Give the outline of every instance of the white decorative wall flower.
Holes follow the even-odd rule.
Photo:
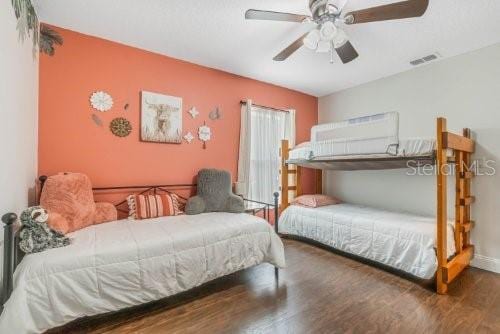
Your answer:
[[[189,132],[182,138],[185,138],[183,139],[187,141],[185,142],[191,143],[193,141],[194,137],[191,132]]]
[[[92,94],[90,98],[90,101],[93,108],[101,112],[105,112],[111,109],[113,105],[113,100],[111,96],[107,93],[102,91],[97,91]]]
[[[187,112],[191,115],[193,119],[197,117],[199,114],[198,109],[197,111],[196,107],[193,107]]]

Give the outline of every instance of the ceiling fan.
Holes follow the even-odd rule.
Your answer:
[[[348,0],[309,0],[309,6],[312,16],[278,12],[249,9],[245,14],[245,19],[297,22],[310,22],[316,25],[310,32],[303,35],[272,59],[276,61],[284,61],[303,45],[317,52],[329,52],[332,64],[336,52],[343,63],[349,63],[358,57],[358,53],[340,26],[344,24],[354,24],[417,17],[423,16],[427,9],[430,0],[410,0],[349,12],[344,15],[342,11]]]

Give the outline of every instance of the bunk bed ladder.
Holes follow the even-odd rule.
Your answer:
[[[438,117],[437,126],[437,150],[436,154],[437,162],[437,253],[438,260],[437,282],[437,293],[446,294],[448,286],[461,271],[468,266],[473,256],[474,248],[470,243],[470,231],[474,223],[471,220],[471,205],[476,200],[470,193],[471,178],[475,175],[470,169],[471,165],[471,155],[474,151],[476,145],[471,138],[470,129],[464,129],[462,136],[447,132],[446,119]],[[454,156],[455,188],[455,219],[454,240],[456,252],[452,258],[448,260],[450,254],[447,254],[447,224],[448,220],[447,211],[447,176],[449,172],[447,154],[448,149],[452,149]]]
[[[290,149],[288,140],[282,140],[280,153],[281,157],[281,202],[280,209],[283,210],[287,208],[289,204],[289,199],[290,191],[292,191],[293,197],[297,197],[302,193],[301,184],[302,168],[298,166],[291,168],[286,162],[289,157],[289,153]],[[290,184],[289,179],[291,175],[295,181],[293,186],[288,185]]]
[[[291,149],[288,140],[282,140],[280,152],[281,160],[281,167],[280,171],[281,177],[281,200],[280,209],[283,210],[289,206],[290,200],[290,192],[292,192],[294,198],[303,194],[302,185],[301,181],[303,172],[303,167],[292,165],[295,168],[291,168],[291,165],[286,163],[289,158],[289,153]],[[322,194],[323,190],[322,183],[323,185],[323,177],[322,170],[315,170],[315,194]],[[290,186],[290,178],[293,179],[293,186]]]

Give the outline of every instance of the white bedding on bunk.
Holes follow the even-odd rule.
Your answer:
[[[363,206],[347,204],[339,204],[317,208],[310,208],[293,205],[288,207],[282,214],[279,221],[279,233],[293,235],[308,238],[339,250],[378,262],[403,271],[424,279],[431,279],[437,270],[436,243],[436,218],[401,213],[397,213]],[[453,229],[453,222],[449,222],[447,238],[448,242],[447,249],[449,257],[455,253]]]
[[[72,244],[66,247],[26,256],[16,270],[14,277],[14,290],[0,317],[0,333],[39,333],[51,328],[65,324],[77,318],[109,312],[167,297],[192,288],[219,277],[265,262],[281,267],[285,266],[284,249],[281,241],[272,228],[264,219],[246,214],[209,213],[200,215],[168,217],[140,221],[122,220],[89,227],[71,234]]]
[[[309,142],[305,142],[298,145],[291,150],[289,152],[289,159],[302,160],[308,160],[312,158],[311,143]]]
[[[400,140],[398,146],[391,146],[387,153],[375,153],[380,145],[373,140],[360,142],[347,140],[335,143],[328,141],[314,144],[315,150],[312,144],[303,144],[299,147],[289,151],[289,160],[315,160],[341,159],[343,158],[350,159],[371,157],[375,158],[392,157],[396,156],[401,157],[414,157],[431,155],[435,149],[436,145],[435,139],[429,138],[406,138]],[[364,146],[362,150],[358,147],[362,144]]]

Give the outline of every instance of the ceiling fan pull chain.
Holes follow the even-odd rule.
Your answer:
[[[330,64],[333,64],[334,62],[334,44],[332,40],[331,44],[330,53]]]

